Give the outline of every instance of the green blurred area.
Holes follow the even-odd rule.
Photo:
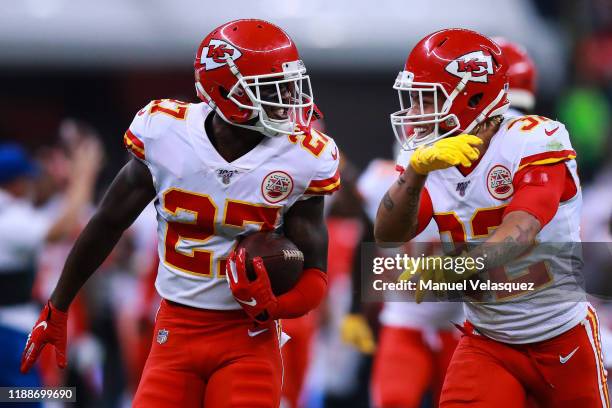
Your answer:
[[[578,154],[577,159],[580,165],[581,170],[589,172],[598,167],[604,159],[609,142],[611,125],[610,104],[605,95],[600,89],[592,87],[576,87],[571,89],[559,100],[558,109],[559,120],[567,126],[572,142]]]

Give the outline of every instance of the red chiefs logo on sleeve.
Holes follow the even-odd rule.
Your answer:
[[[204,47],[201,54],[200,61],[205,67],[206,70],[210,70],[215,69],[227,64],[227,58],[230,58],[235,61],[241,57],[242,53],[235,47],[231,44],[225,41],[216,39],[211,39],[208,45]]]
[[[471,73],[469,81],[486,83],[488,80],[488,75],[493,73],[492,57],[489,55],[485,55],[484,51],[475,51],[464,55],[449,63],[446,67],[446,71],[462,79],[466,73]]]

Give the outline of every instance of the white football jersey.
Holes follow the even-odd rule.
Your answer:
[[[147,165],[151,173],[157,194],[155,201],[158,223],[158,252],[160,261],[156,283],[156,289],[162,297],[188,306],[217,310],[241,309],[239,304],[235,302],[225,278],[226,259],[240,236],[262,230],[274,230],[282,227],[284,215],[296,201],[318,195],[329,194],[339,189],[338,154],[337,147],[332,139],[314,130],[309,135],[268,137],[246,154],[230,163],[223,159],[213,146],[205,130],[205,118],[214,111],[205,103],[191,104],[169,99],[152,101],[136,115],[124,137],[124,143],[132,154]]]
[[[385,302],[379,318],[381,323],[386,326],[411,328],[421,330],[436,330],[453,328],[452,323],[460,323],[463,319],[463,312],[460,304],[456,302],[426,302],[419,305],[404,298],[401,300]],[[368,166],[360,176],[357,184],[358,190],[364,201],[366,211],[372,222],[374,222],[378,207],[384,195],[398,177],[399,173],[394,162],[389,160],[375,159]],[[432,220],[426,228],[412,240],[418,242],[430,242],[439,241],[439,236],[436,224]]]
[[[513,199],[513,176],[525,166],[565,162],[578,188],[576,195],[561,204],[553,219],[535,237],[539,243],[568,243],[580,241],[579,221],[582,201],[574,150],[571,145],[568,133],[563,124],[540,116],[529,115],[517,117],[506,117],[499,130],[493,137],[487,150],[471,173],[465,176],[456,167],[430,172],[425,186],[431,197],[434,215],[442,241],[451,245],[464,242],[477,243],[486,240],[501,223],[504,210]],[[493,282],[534,282],[534,290],[521,294],[498,291],[478,294],[479,303],[465,302],[464,309],[468,320],[483,333],[496,340],[509,343],[527,343],[545,340],[562,333],[580,322],[586,314],[586,304],[580,288],[569,276],[570,267],[582,261],[565,246],[559,252],[552,254],[549,247],[539,246],[536,250],[505,268],[487,272]],[[409,153],[400,156],[398,164],[405,168],[408,164]]]

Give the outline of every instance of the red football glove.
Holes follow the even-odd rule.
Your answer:
[[[230,288],[235,299],[252,319],[260,323],[266,323],[274,319],[278,305],[278,300],[272,291],[269,279],[261,256],[253,258],[253,265],[256,276],[255,281],[250,281],[247,276],[246,269],[246,250],[242,247],[237,253],[234,251],[231,252],[226,265],[226,275]]]
[[[47,343],[55,346],[56,354],[56,359],[58,367],[65,368],[67,364],[66,357],[67,327],[67,323],[68,313],[56,309],[49,300],[46,306],[42,310],[39,318],[28,337],[22,357],[20,369],[22,373],[27,373],[36,361],[40,353]]]

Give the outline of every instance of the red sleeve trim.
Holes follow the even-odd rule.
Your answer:
[[[124,135],[124,144],[126,148],[138,158],[145,161],[145,154],[144,143],[128,129]]]
[[[312,180],[309,185],[308,188],[310,188],[323,187],[328,185],[334,183],[340,179],[340,174],[339,170],[336,170],[336,173],[331,177],[327,179],[321,180]]]
[[[563,150],[559,151],[553,151],[540,153],[525,157],[522,159],[519,165],[519,170],[526,166],[531,165],[541,165],[557,163],[558,162],[573,159],[576,157],[576,152],[573,150]]]
[[[565,164],[561,163],[551,165],[542,165],[525,169],[516,173],[513,182],[515,190],[512,200],[504,212],[504,215],[514,211],[524,211],[535,217],[543,227],[550,222],[558,210],[564,192],[571,190],[573,183],[568,184],[567,178],[572,176],[568,174]]]
[[[312,180],[306,189],[305,194],[316,194],[321,195],[330,194],[336,191],[340,188],[341,179],[339,170],[336,170],[336,173],[331,177],[327,179],[321,180]]]

